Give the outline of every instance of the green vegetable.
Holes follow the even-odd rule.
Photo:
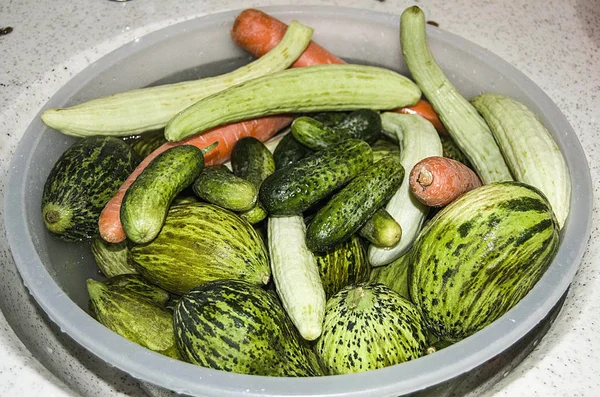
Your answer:
[[[280,142],[275,149],[273,153],[276,169],[280,169],[312,154],[314,152],[296,141],[292,134],[287,134]]]
[[[398,144],[387,140],[380,139],[371,145],[373,152],[373,162],[377,162],[382,158],[389,155],[394,156],[400,157],[400,149]],[[397,138],[394,133],[395,141]]]
[[[134,152],[142,159],[146,157],[155,150],[162,145],[167,142],[166,138],[164,136],[164,131],[161,129],[154,131],[150,131],[138,136],[131,140],[126,141],[131,145]]]
[[[339,132],[336,130],[313,118],[305,116],[302,116],[295,119],[292,124],[291,129],[292,134],[295,140],[302,145],[312,150],[317,151],[325,149],[330,146],[350,138],[350,135],[344,132]]]
[[[199,175],[204,165],[203,151],[191,145],[181,145],[166,150],[153,159],[130,186],[125,194],[120,211],[120,217],[125,233],[130,240],[136,243],[147,243],[153,240],[160,231],[172,201],[183,189],[192,184]]]
[[[126,241],[119,243],[111,243],[107,242],[97,235],[92,239],[91,246],[91,251],[94,257],[96,263],[101,272],[107,277],[112,277],[124,274],[136,274],[137,272],[133,266],[128,261],[128,249]]]
[[[378,209],[382,208],[397,191],[404,178],[404,169],[398,158],[390,157],[384,158],[366,169],[346,186],[332,197],[317,213],[307,228],[306,237],[307,246],[310,250],[320,252],[328,250],[337,244],[346,240],[363,226],[367,220],[373,216]]]
[[[365,141],[354,139],[350,139],[300,160],[287,167],[277,170],[263,182],[259,194],[259,200],[271,215],[290,215],[299,214],[347,183],[363,171],[372,161],[372,152],[370,147]]]
[[[401,227],[385,208],[381,208],[375,212],[372,217],[367,220],[359,230],[359,234],[375,246],[380,247],[392,247],[400,241],[402,235],[402,231]]]
[[[500,317],[516,304],[538,281],[550,263],[558,247],[559,239],[559,225],[546,198],[535,188],[519,182],[505,182],[485,185],[464,194],[441,210],[425,227],[411,250],[410,294],[414,302],[418,306],[429,329],[442,340],[458,341],[476,332]]]
[[[480,112],[490,127],[493,134],[500,147],[508,165],[516,180],[535,186],[548,198],[556,215],[561,229],[564,224],[569,212],[571,191],[571,182],[566,162],[558,146],[548,131],[536,115],[523,104],[511,98],[497,94],[484,93],[474,98],[470,101],[476,109]]]
[[[343,374],[360,372],[390,366],[417,358],[424,354],[426,346],[425,330],[421,323],[421,317],[416,307],[409,301],[403,298],[382,284],[360,284],[344,288],[328,301],[324,323],[322,337],[317,341],[316,350],[330,374]]]
[[[170,298],[169,293],[157,286],[149,283],[148,281],[138,274],[123,274],[109,278],[104,284],[112,290],[126,290],[137,294],[144,297],[153,302],[163,307],[165,307]]]
[[[351,137],[364,140],[371,144],[375,143],[380,138],[382,130],[382,122],[379,113],[370,109],[361,109],[351,112],[339,122],[332,127],[339,133],[348,135]]]
[[[209,368],[244,374],[271,376],[317,376],[323,374],[316,356],[307,344],[299,335],[274,294],[252,284],[239,280],[217,280],[202,285],[185,294],[176,307],[173,320],[177,345],[183,357],[189,362]]]
[[[128,136],[163,128],[171,118],[199,100],[242,82],[289,67],[305,50],[312,36],[313,29],[292,20],[283,38],[272,50],[257,60],[230,73],[198,80],[132,90],[96,99],[65,109],[49,109],[44,111],[41,116],[43,123],[68,135],[80,136],[101,135]]]
[[[472,169],[473,167],[469,160],[464,154],[457,146],[449,135],[441,134],[440,139],[442,144],[443,152],[443,157],[449,158],[458,161]]]
[[[476,172],[484,183],[512,180],[511,174],[488,126],[475,109],[458,91],[447,78],[435,60],[427,42],[425,17],[423,11],[417,6],[408,7],[402,14],[400,26],[401,30],[400,38],[404,59],[415,81],[438,114],[440,119],[457,145],[469,159]]]
[[[257,231],[248,223],[232,212],[211,204],[201,203],[191,203],[171,207],[161,231],[151,243],[131,246],[130,255],[138,272],[151,282],[172,293],[182,294],[203,283],[217,279],[242,279],[258,285],[269,283],[270,271],[266,247]]]
[[[247,211],[255,206],[257,199],[257,189],[252,183],[231,173],[226,167],[218,165],[204,168],[193,184],[193,189],[196,195],[205,201],[233,211]]]
[[[43,188],[41,207],[42,217],[46,228],[53,234],[66,241],[76,241],[88,238],[98,233],[98,218],[103,208],[136,166],[136,156],[128,145],[120,139],[109,137],[91,137],[78,140],[64,152],[52,168]]]
[[[165,137],[171,141],[179,141],[191,135],[205,131],[213,127],[238,121],[273,114],[306,112],[326,110],[348,110],[368,108],[377,110],[397,108],[415,104],[421,98],[421,93],[417,86],[408,78],[390,70],[372,66],[345,64],[330,64],[299,68],[292,68],[244,82],[199,101],[171,119],[165,128]]]
[[[371,270],[369,281],[372,283],[379,283],[383,284],[406,299],[411,300],[409,290],[409,283],[410,251],[386,266],[375,267]]]

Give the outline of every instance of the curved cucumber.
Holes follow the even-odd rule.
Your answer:
[[[404,178],[405,171],[399,160],[391,156],[383,159],[369,167],[331,198],[325,206],[319,210],[307,228],[306,241],[308,248],[313,251],[323,252],[348,239],[379,209],[394,195]]]
[[[374,266],[379,266],[387,264],[398,258],[410,248],[422,226],[429,209],[415,198],[411,193],[408,179],[410,172],[406,172],[402,184],[387,204],[386,209],[399,224],[402,229],[402,237],[398,244],[390,248],[382,248],[371,245],[368,251],[370,263]],[[405,170],[411,170],[417,162],[426,157],[442,155],[442,147],[438,133],[430,122],[420,116],[387,112],[382,115],[383,128],[396,134],[401,148],[401,161]]]
[[[99,135],[128,136],[163,128],[172,117],[203,98],[245,81],[289,67],[304,51],[310,42],[313,29],[292,20],[281,41],[269,52],[255,61],[232,72],[218,76],[191,81],[133,90],[93,100],[66,109],[49,109],[44,111],[41,116],[43,123],[68,135],[78,136]]]
[[[196,195],[207,202],[214,204],[233,211],[246,211],[252,208],[256,204],[257,196],[257,190],[252,183],[231,173],[226,167],[218,165],[204,168],[193,184],[193,190]]]
[[[537,116],[523,104],[511,98],[496,94],[486,93],[473,98],[470,103],[480,112],[488,124],[516,180],[535,186],[543,192],[550,202],[562,229],[569,212],[571,189],[571,182],[566,162],[558,146]]]
[[[121,220],[123,227],[128,238],[135,243],[146,243],[154,239],[161,230],[170,205],[175,196],[194,181],[200,173],[204,165],[203,151],[191,145],[183,145],[171,148],[160,154],[146,167],[129,188],[124,197],[120,212]]]
[[[178,141],[197,133],[201,133],[213,127],[238,121],[267,115],[332,110],[350,110],[367,108],[376,110],[393,109],[414,104],[421,98],[421,91],[410,79],[390,70],[372,66],[345,64],[330,64],[299,68],[292,68],[254,79],[237,85],[206,98],[189,107],[170,120],[165,129],[165,137],[170,141]]]
[[[314,154],[287,167],[277,170],[262,183],[258,198],[270,215],[292,215],[299,214],[311,207],[311,206],[351,180],[372,163],[372,152],[370,147],[365,141],[354,139],[349,139],[325,150]]]
[[[413,6],[406,9],[401,15],[401,42],[404,58],[412,76],[438,114],[442,122],[457,145],[469,159],[478,175],[484,183],[512,180],[511,174],[488,126],[472,105],[463,97],[447,78],[435,60],[427,42],[425,17],[423,11],[417,6]]]

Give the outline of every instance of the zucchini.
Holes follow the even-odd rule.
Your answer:
[[[96,263],[101,273],[107,277],[112,277],[124,274],[136,274],[137,272],[133,266],[128,262],[128,254],[129,250],[126,241],[118,243],[108,243],[99,236],[95,236],[92,240],[90,247]]]
[[[420,230],[429,209],[415,198],[410,191],[409,180],[409,172],[407,172],[400,187],[386,205],[386,209],[399,224],[402,229],[402,237],[397,245],[390,248],[381,248],[374,245],[370,246],[368,252],[372,266],[380,266],[390,263],[405,253],[409,249]],[[431,123],[418,115],[403,114],[387,112],[382,114],[383,128],[396,134],[401,150],[401,161],[405,170],[411,170],[417,162],[424,158],[432,156],[442,156],[442,146],[437,132]]]
[[[257,198],[257,190],[252,183],[231,173],[225,166],[218,165],[207,167],[202,170],[193,184],[193,192],[200,198],[208,202],[233,211],[246,211],[252,208],[256,204]]]
[[[307,340],[316,340],[321,333],[326,300],[324,289],[315,257],[311,251],[307,248],[305,240],[305,225],[302,215],[281,217],[268,217],[268,242],[272,273],[277,292],[287,313],[303,338]]]
[[[191,145],[182,145],[168,149],[153,159],[130,186],[125,194],[120,211],[120,215],[123,228],[128,238],[135,243],[146,243],[152,241],[158,234],[162,227],[171,203],[175,196],[194,181],[200,173],[204,165],[203,151]]]
[[[458,91],[447,78],[435,60],[427,42],[425,17],[423,11],[417,6],[408,7],[402,14],[400,26],[402,53],[413,78],[438,114],[440,119],[457,145],[470,161],[483,183],[488,183],[513,180],[510,171],[487,124],[474,108]]]
[[[306,245],[312,251],[323,252],[348,239],[379,209],[385,205],[398,189],[404,178],[405,171],[399,159],[390,156],[384,158],[366,169],[335,195],[317,213],[308,226],[306,234]]]
[[[398,223],[385,208],[381,208],[375,212],[371,218],[369,218],[359,230],[359,234],[366,239],[372,244],[378,247],[392,247],[400,241],[402,234],[402,228]]]
[[[559,148],[548,131],[536,115],[523,104],[511,98],[499,94],[485,93],[472,99],[471,103],[482,115],[488,124],[516,180],[537,187],[549,200],[556,215],[562,229],[569,212],[571,191],[571,182],[566,162]]]
[[[292,20],[283,38],[275,47],[261,58],[232,72],[218,76],[191,81],[133,90],[96,99],[65,109],[55,108],[45,110],[41,116],[43,123],[68,135],[78,136],[103,135],[123,136],[134,135],[163,128],[171,118],[181,111],[203,98],[245,81],[276,71],[286,69],[301,55],[308,45],[312,36],[313,29]]]
[[[314,154],[276,171],[264,181],[259,192],[259,199],[270,215],[291,215],[300,214],[325,197],[354,178],[372,163],[372,152],[370,147],[365,141],[354,139],[349,139],[325,150]]]
[[[165,128],[165,137],[170,141],[177,141],[220,125],[273,114],[306,112],[326,110],[351,110],[367,108],[378,110],[398,108],[415,104],[421,98],[421,91],[410,79],[390,70],[373,66],[346,64],[329,64],[308,67],[287,69],[244,82],[199,101],[186,109],[170,120]]]
[[[306,157],[314,153],[312,150],[299,143],[293,136],[294,135],[290,133],[284,136],[275,149],[273,153],[276,169],[280,169]]]

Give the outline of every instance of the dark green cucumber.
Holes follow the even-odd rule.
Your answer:
[[[382,158],[389,155],[400,157],[400,148],[398,142],[393,142],[386,140],[380,139],[371,145],[373,152],[373,161],[376,162]]]
[[[128,249],[127,242],[125,241],[118,243],[108,243],[99,236],[95,236],[92,240],[90,248],[100,272],[107,277],[112,277],[124,274],[136,274],[137,272],[133,266],[128,262]]]
[[[300,214],[313,204],[324,198],[353,179],[372,163],[372,151],[369,145],[364,141],[356,139],[349,139],[327,149],[300,160],[287,167],[277,170],[262,183],[258,198],[270,215],[289,215]]]
[[[166,291],[155,285],[150,283],[144,278],[137,274],[122,274],[124,275],[115,276],[108,279],[104,284],[112,290],[124,290],[132,292],[144,297],[161,306],[165,307],[170,298],[170,294]]]
[[[274,172],[276,167],[273,155],[264,144],[257,139],[252,137],[246,137],[236,142],[232,150],[231,159],[231,163],[234,174],[251,182],[258,192],[263,181]],[[244,218],[252,224],[258,223],[267,217],[267,211],[262,207],[261,203],[257,203],[254,207],[240,214]]]
[[[131,246],[130,256],[138,272],[151,282],[172,293],[182,294],[203,283],[217,279],[243,279],[249,282],[261,285],[268,282],[271,274],[266,247],[260,235],[252,226],[234,213],[215,205],[200,202],[182,205],[172,206],[169,211],[163,227],[157,237],[151,243]]]
[[[347,239],[359,229],[375,212],[386,204],[399,187],[404,177],[404,169],[399,159],[392,157],[386,157],[365,170],[331,198],[327,204],[319,210],[307,228],[306,237],[307,246],[310,250],[320,252],[328,250],[337,244]]]
[[[366,281],[368,280],[371,271],[371,267],[368,261],[365,249],[361,240],[357,236],[353,236],[345,242],[339,244],[327,252],[315,254],[314,256],[317,262],[322,283],[325,293],[327,299],[348,285]]]
[[[377,247],[392,247],[400,241],[402,234],[402,230],[399,224],[385,208],[379,208],[363,225],[359,230],[359,234]]]
[[[308,115],[312,118],[318,121],[323,123],[329,127],[333,127],[339,124],[350,112],[338,111],[331,111],[329,112],[325,112],[309,113]]]
[[[351,137],[364,140],[370,144],[375,143],[380,138],[382,130],[382,122],[379,113],[373,110],[367,109],[361,109],[352,112],[342,119],[340,123],[336,124],[334,128],[338,133],[351,136]]]
[[[46,228],[53,234],[67,241],[76,241],[88,238],[98,233],[98,219],[102,210],[136,166],[137,157],[128,144],[117,138],[111,137],[91,137],[78,140],[65,151],[54,165],[45,183],[42,195],[41,207],[42,217]]]
[[[111,286],[94,280],[88,279],[87,286],[90,298],[90,310],[98,321],[105,326],[123,337],[131,341],[149,349],[173,358],[180,358],[176,346],[171,312],[152,301],[134,292],[118,287]]]
[[[138,136],[133,139],[127,141],[131,146],[134,152],[142,159],[146,157],[156,149],[168,141],[166,139],[164,136],[164,132],[161,128],[159,130],[147,132]]]
[[[257,200],[257,190],[254,184],[245,179],[239,177],[235,175],[224,166],[219,165],[204,168],[193,184],[193,190],[196,195],[207,202],[214,204],[233,211],[246,211],[254,207]]]
[[[309,148],[315,151],[323,150],[332,145],[338,143],[351,137],[347,132],[342,132],[330,127],[319,121],[310,117],[302,116],[295,119],[291,126],[291,132],[293,136],[300,144]]]
[[[276,169],[280,169],[306,157],[314,153],[312,150],[298,143],[291,133],[289,133],[283,137],[275,149],[273,153],[274,160],[276,165]]]
[[[558,247],[559,239],[559,225],[547,199],[535,188],[519,182],[504,182],[485,185],[466,193],[445,207],[424,227],[411,250],[410,295],[420,309],[429,329],[441,339],[452,341],[458,341],[476,332],[500,317],[516,304],[535,285],[549,265]]]
[[[370,284],[363,283],[346,287],[332,297],[327,303],[322,335],[317,342],[316,350],[329,374],[343,374],[361,372],[389,366],[418,358],[425,353],[427,340],[419,311],[413,304],[382,284]]]
[[[158,234],[163,224],[169,208],[175,196],[185,188],[193,183],[200,173],[204,165],[203,151],[191,145],[181,145],[169,149],[159,155],[145,168],[128,189],[124,197],[120,211],[120,216],[124,231],[129,239],[136,243],[146,243],[152,241]]]
[[[314,376],[323,375],[318,359],[307,343],[300,336],[278,300],[276,294],[241,280],[218,280],[201,285],[184,295],[176,307],[173,320],[177,345],[183,357],[189,362],[209,368],[244,374],[271,376]]]
[[[373,267],[371,272],[369,281],[372,283],[380,283],[385,285],[406,299],[411,300],[409,290],[409,278],[410,256],[408,252],[389,264],[384,266]]]

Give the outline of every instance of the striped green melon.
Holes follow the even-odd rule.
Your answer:
[[[413,304],[382,284],[360,283],[343,289],[328,300],[322,334],[317,342],[316,350],[323,363],[331,374],[355,373],[389,366],[417,358],[424,354],[427,341],[419,310]]]
[[[410,265],[410,250],[408,253],[404,254],[394,261],[387,265],[383,266],[374,267],[371,271],[369,279],[370,283],[380,283],[385,285],[406,299],[410,300],[408,277],[408,272]]]
[[[458,341],[476,332],[500,317],[516,304],[537,282],[549,265],[558,247],[559,239],[559,226],[547,200],[537,189],[519,182],[503,182],[486,185],[466,193],[440,211],[422,230],[411,252],[411,272],[409,282],[410,294],[431,331],[443,340]]]
[[[366,255],[366,251],[361,240],[357,236],[353,235],[350,239],[337,245],[331,250],[321,253],[314,253],[327,299],[347,285],[362,282],[368,280],[371,268]]]
[[[190,291],[181,298],[174,311],[174,320],[175,338],[179,351],[186,360],[197,365],[235,373],[271,376],[315,376],[323,374],[316,355],[310,348],[307,342],[302,339],[278,300],[275,293],[241,280],[219,280],[206,283]]]
[[[151,243],[134,245],[130,248],[130,256],[138,272],[148,280],[175,294],[182,294],[203,283],[218,279],[242,279],[255,284],[266,284],[270,277],[270,268],[265,244],[256,230],[247,222],[232,212],[211,204],[198,202],[172,206],[168,213],[163,227],[157,237]]]

